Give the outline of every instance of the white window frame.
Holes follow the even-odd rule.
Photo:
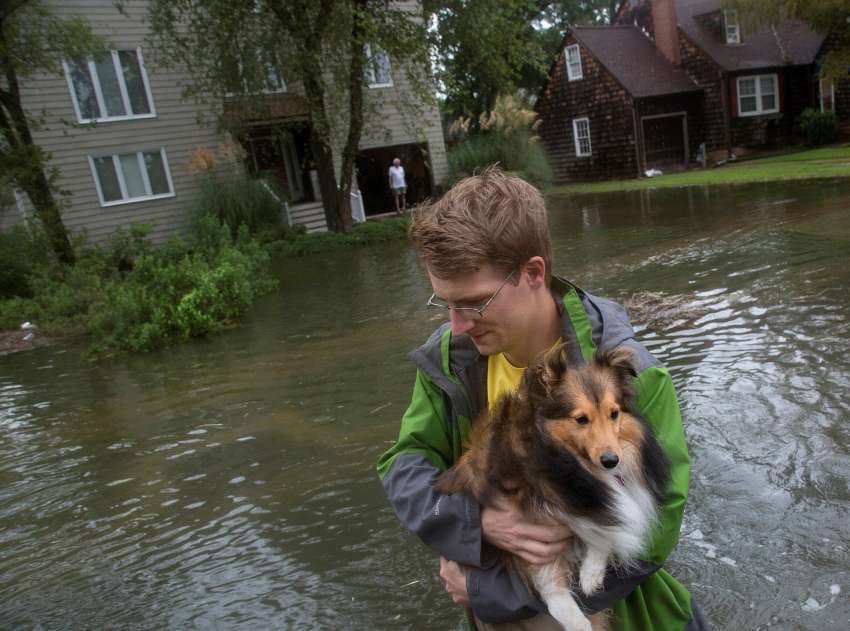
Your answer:
[[[738,19],[737,10],[733,9],[723,10],[724,26],[725,38],[726,44],[741,44],[740,29],[740,25]]]
[[[139,65],[143,84],[150,109],[150,113],[113,116],[103,116],[95,118],[83,118],[67,59],[62,62],[75,113],[79,123],[90,123],[111,122],[152,118],[157,116],[151,89],[141,47],[123,49],[119,50],[135,51]],[[119,49],[109,50],[115,71],[125,112],[132,110],[123,72],[118,54]],[[88,59],[87,64],[89,73],[94,89],[99,110],[104,115],[107,111],[99,78],[94,60]]]
[[[825,82],[823,79],[819,79],[819,90],[820,112],[835,112],[835,81],[829,81],[830,95],[830,99],[831,109],[827,110],[824,109],[824,88]]]
[[[388,72],[389,82],[377,83],[377,79],[373,62],[373,56],[370,44],[365,44],[366,70],[367,83],[369,88],[379,88],[392,87],[393,85],[391,69],[392,68],[391,61],[388,54],[383,50],[376,54],[384,54],[387,59]]]
[[[147,169],[144,162],[143,154],[153,152],[157,148],[143,149],[133,152],[129,151],[125,152],[89,155],[88,159],[101,207],[107,207],[167,198],[175,197],[174,187],[166,152],[163,146],[159,149],[162,160],[170,192],[161,194],[152,194],[151,186]],[[122,198],[118,200],[105,201],[94,159],[111,156]],[[122,168],[120,162],[119,156],[133,153],[137,156],[140,171],[147,195],[129,198]]]
[[[572,119],[573,137],[576,157],[587,157],[592,155],[592,149],[590,123],[588,117]],[[579,125],[583,122],[585,122],[587,126],[587,134],[586,138],[587,142],[588,150],[587,152],[582,152],[581,147],[581,139],[584,138],[579,136]]]
[[[771,74],[740,76],[736,78],[736,91],[738,116],[742,117],[763,115],[772,113],[776,113],[780,111],[780,100],[778,74]],[[750,112],[742,112],[741,107],[741,92],[740,83],[745,80],[754,80],[756,88],[756,100],[757,110]],[[762,109],[762,102],[761,81],[764,78],[772,78],[774,87],[775,107],[772,109]]]
[[[565,48],[565,58],[568,81],[573,81],[583,79],[583,69],[581,59],[580,48],[578,44],[573,44]],[[570,60],[571,52],[575,52],[575,60]],[[579,66],[577,72],[572,68],[575,65]]]

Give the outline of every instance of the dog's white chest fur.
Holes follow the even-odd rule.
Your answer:
[[[589,517],[577,517],[561,513],[556,518],[572,528],[579,542],[552,564],[531,569],[531,578],[542,599],[546,602],[550,613],[567,631],[591,631],[591,624],[574,599],[570,589],[577,569],[580,589],[589,596],[602,586],[609,562],[613,561],[620,565],[628,565],[643,549],[656,516],[655,504],[651,494],[644,485],[640,472],[623,463],[615,475],[610,475],[607,481],[612,492],[614,514],[618,523],[614,525],[600,523]]]

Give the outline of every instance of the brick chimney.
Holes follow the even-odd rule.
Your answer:
[[[657,49],[673,64],[679,66],[681,63],[677,22],[677,17],[675,5],[676,0],[651,0],[651,8],[655,41]]]

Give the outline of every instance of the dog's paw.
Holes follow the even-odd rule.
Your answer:
[[[598,565],[584,564],[581,569],[580,576],[580,586],[584,595],[591,595],[601,588],[605,577],[606,569],[606,565]]]

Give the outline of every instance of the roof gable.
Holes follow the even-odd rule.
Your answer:
[[[814,31],[806,24],[799,21],[787,20],[777,24],[775,28],[765,27],[753,32],[748,31],[745,24],[741,30],[741,42],[737,44],[726,44],[722,16],[723,0],[675,0],[678,26],[685,36],[689,39],[724,70],[730,72],[791,65],[807,65],[814,62],[825,36]],[[651,22],[650,0],[630,0],[625,2],[618,16],[621,21]]]
[[[632,96],[637,98],[697,91],[701,89],[682,70],[672,65],[657,49],[653,42],[635,26],[606,26],[604,27],[573,27],[572,32],[575,37],[615,78]]]

